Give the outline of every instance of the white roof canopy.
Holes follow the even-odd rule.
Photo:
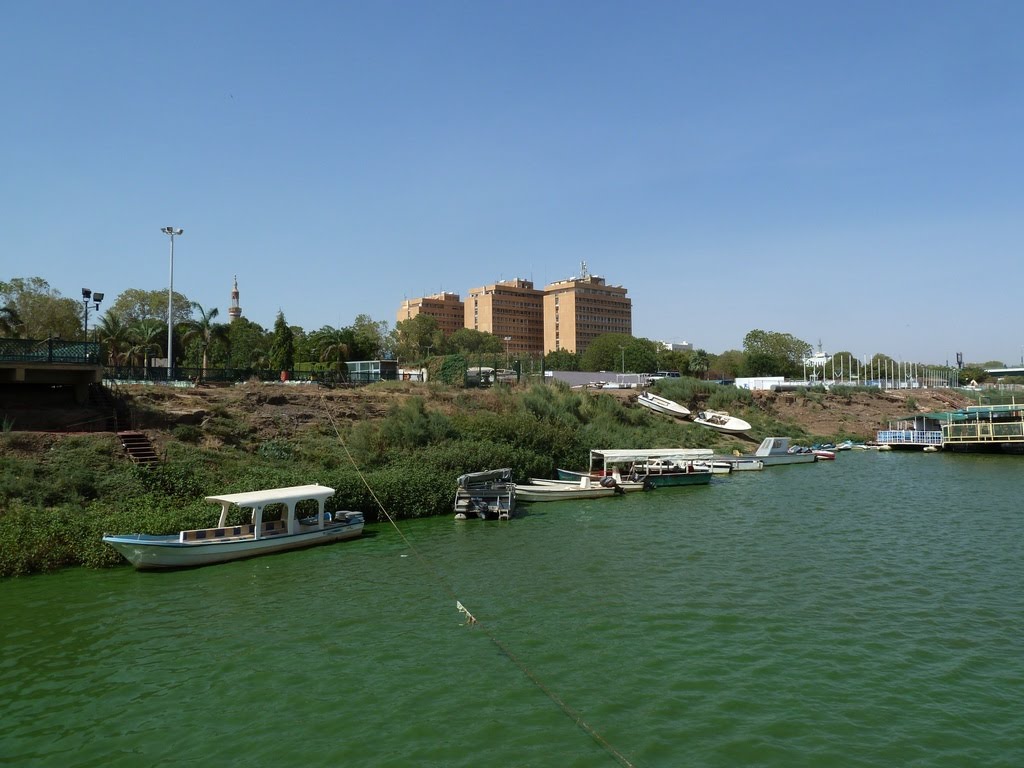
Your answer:
[[[261,507],[274,503],[282,503],[292,507],[297,502],[313,498],[322,504],[335,493],[335,489],[315,484],[295,486],[248,492],[210,496],[206,497],[206,501],[223,504],[233,504],[243,507]]]

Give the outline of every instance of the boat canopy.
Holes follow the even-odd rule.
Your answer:
[[[493,482],[499,482],[510,483],[512,480],[512,468],[502,468],[493,470],[465,474],[458,477],[457,482],[459,487],[465,488],[470,485]]]
[[[267,505],[279,503],[287,506],[287,529],[289,533],[295,533],[295,507],[298,502],[306,500],[316,500],[319,506],[318,517],[319,528],[323,528],[325,502],[335,493],[335,489],[317,484],[313,484],[205,497],[206,501],[220,504],[222,509],[218,527],[225,527],[229,510],[233,506],[252,509],[256,533],[256,538],[260,538],[260,528],[263,510]]]
[[[649,459],[677,459],[685,461],[693,461],[712,460],[715,451],[708,449],[659,448],[657,449],[609,449],[591,450],[591,467],[599,463],[604,465],[643,462]]]

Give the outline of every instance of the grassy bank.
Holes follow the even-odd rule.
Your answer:
[[[327,508],[361,510],[370,523],[384,518],[378,502],[396,519],[450,514],[458,474],[509,465],[517,478],[552,475],[557,467],[585,467],[591,447],[677,447],[752,448],[694,425],[659,417],[609,394],[574,391],[561,386],[539,385],[522,389],[498,389],[485,393],[433,389],[399,400],[381,417],[336,419],[330,414],[301,430],[284,430],[258,438],[242,415],[220,406],[201,424],[182,424],[170,429],[161,463],[148,468],[130,464],[114,435],[52,437],[42,444],[33,433],[0,432],[0,576],[36,573],[76,565],[104,567],[123,563],[119,555],[100,541],[104,532],[170,533],[214,524],[220,509],[203,501],[205,495],[315,482],[338,489]],[[729,410],[753,423],[756,432],[808,438],[797,426],[780,424],[754,407],[748,392],[686,379],[663,383],[662,393],[685,404]]]

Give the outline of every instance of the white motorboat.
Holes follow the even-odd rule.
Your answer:
[[[205,497],[206,501],[221,504],[221,514],[217,526],[203,529],[183,530],[177,534],[163,535],[131,534],[103,536],[103,541],[113,547],[138,570],[171,569],[206,565],[310,546],[357,537],[362,533],[364,522],[363,513],[349,511],[325,512],[325,502],[336,493],[333,488],[317,485],[306,485]],[[228,525],[229,513],[236,509],[251,510],[250,523],[238,525]],[[316,501],[318,509],[315,514],[300,517],[296,511],[297,504],[306,501]],[[263,520],[264,509],[271,504],[284,506],[279,520]]]
[[[656,412],[661,413],[679,418],[684,418],[690,415],[690,410],[676,402],[647,391],[639,393],[637,403]]]
[[[759,460],[764,467],[785,464],[812,463],[817,461],[818,457],[809,449],[798,449],[790,444],[790,437],[766,437],[761,443],[753,455],[741,456],[736,458]]]
[[[691,418],[694,423],[710,428],[723,433],[734,434],[746,433],[751,429],[751,425],[746,421],[730,415],[726,412],[705,410],[699,412]]]

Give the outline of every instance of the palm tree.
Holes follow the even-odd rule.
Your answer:
[[[319,356],[320,362],[332,362],[336,371],[341,371],[348,357],[350,349],[348,341],[349,336],[344,329],[336,329],[330,326],[326,326],[314,334],[314,346]]]
[[[161,343],[166,332],[166,324],[156,319],[151,318],[137,321],[130,326],[130,336],[132,345],[128,351],[129,357],[133,365],[146,366],[150,352],[159,351],[161,347]]]
[[[0,308],[0,335],[7,337],[18,338],[22,322],[16,309],[12,304],[8,304]]]
[[[184,324],[186,329],[183,339],[186,343],[194,339],[199,339],[202,358],[200,381],[204,378],[206,374],[209,347],[216,342],[227,342],[229,326],[222,324],[216,324],[212,322],[219,314],[218,308],[213,308],[207,313],[198,302],[190,302],[191,308],[199,313],[199,320],[193,319]]]
[[[124,323],[121,314],[110,309],[98,322],[95,329],[96,338],[107,349],[109,363],[115,366],[126,364],[131,346],[131,329]]]

